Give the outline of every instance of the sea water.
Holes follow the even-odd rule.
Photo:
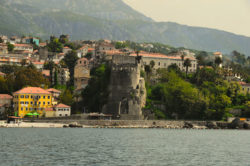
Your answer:
[[[250,165],[250,131],[240,130],[187,130],[153,129],[102,129],[82,128],[78,129],[60,128],[49,128],[45,129],[37,128],[0,128],[0,166],[66,166],[70,165],[75,166],[81,165],[92,166],[163,166],[171,165],[176,166],[182,165],[193,166],[245,166]]]

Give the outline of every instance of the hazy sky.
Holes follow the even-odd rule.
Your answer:
[[[250,36],[250,0],[122,0],[138,11],[152,18],[156,21],[170,21],[193,26],[197,26],[213,28],[219,29],[243,35]]]

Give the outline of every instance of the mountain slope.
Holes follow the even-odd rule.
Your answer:
[[[0,33],[10,35],[18,35],[29,34],[42,37],[47,38],[51,35],[69,34],[72,39],[81,39],[85,40],[90,39],[99,39],[101,38],[117,40],[130,40],[144,42],[160,42],[177,47],[184,47],[209,51],[220,51],[228,53],[234,50],[237,50],[250,56],[250,38],[222,31],[211,29],[187,26],[169,22],[156,22],[135,11],[120,0],[0,0]]]

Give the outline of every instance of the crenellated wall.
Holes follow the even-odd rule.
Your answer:
[[[115,55],[112,57],[111,76],[109,88],[110,93],[107,105],[103,107],[103,112],[107,114],[112,114],[115,118],[126,119],[143,119],[142,112],[141,108],[145,105],[146,95],[145,83],[144,79],[140,77],[140,72],[143,68],[142,61],[140,57],[133,57],[122,55]]]

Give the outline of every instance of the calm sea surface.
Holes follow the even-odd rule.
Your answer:
[[[178,130],[156,129],[62,129],[45,129],[29,128],[25,129],[11,128],[0,128],[0,165],[3,166],[54,166],[75,165],[106,166],[147,165],[151,166],[171,165],[176,166],[180,165],[197,166],[215,165],[224,166],[245,166],[250,165],[250,131],[230,130]]]

